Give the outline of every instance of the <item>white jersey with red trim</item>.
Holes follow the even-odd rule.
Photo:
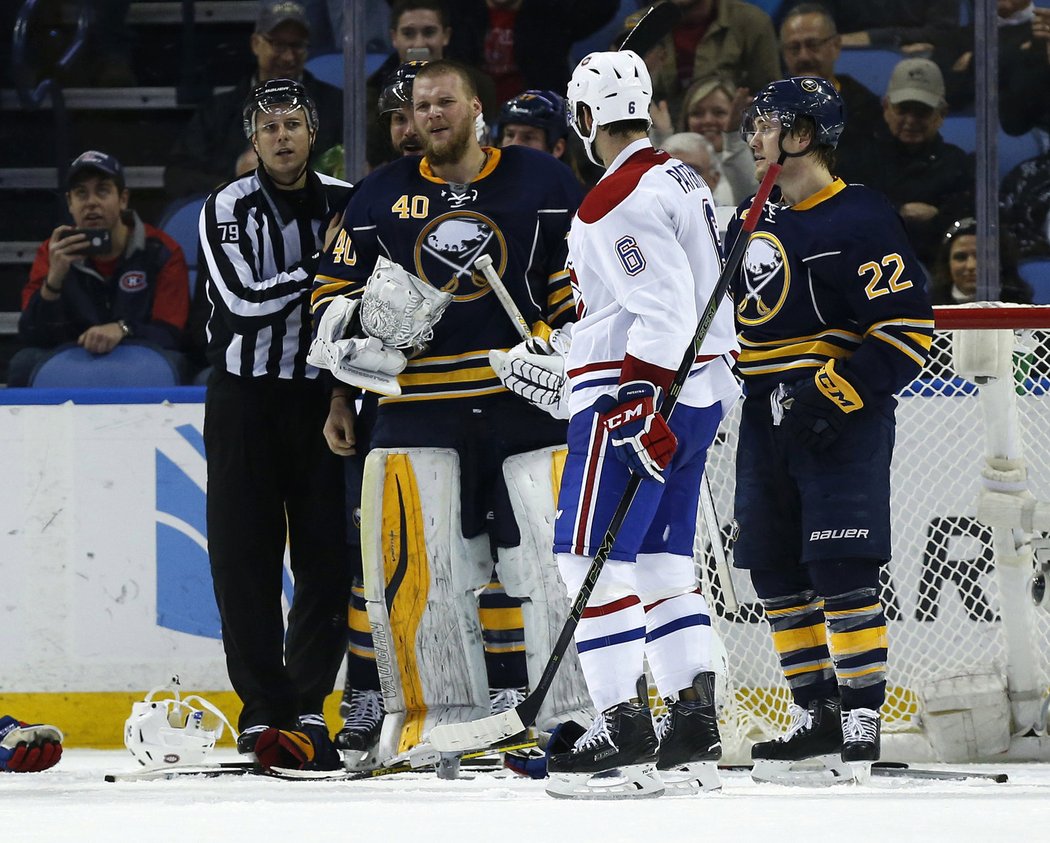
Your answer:
[[[596,187],[588,194],[573,221],[569,236],[570,271],[578,314],[567,362],[571,391],[569,410],[574,414],[591,405],[601,393],[615,393],[619,382],[644,378],[667,388],[694,336],[700,318],[715,287],[723,264],[711,190],[692,168],[640,138],[621,151]],[[680,403],[701,408],[735,396],[739,389],[730,367],[738,350],[731,303],[727,297],[719,308],[680,396]]]

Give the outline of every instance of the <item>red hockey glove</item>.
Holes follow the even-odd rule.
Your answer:
[[[268,729],[259,734],[254,751],[258,764],[265,770],[276,768],[304,770],[334,770],[342,767],[341,759],[325,728],[301,724],[297,730]]]
[[[634,472],[662,483],[664,479],[661,472],[670,462],[677,447],[677,439],[656,407],[662,390],[648,381],[633,381],[620,386],[617,396],[603,395],[595,405],[600,415],[600,422],[609,432],[614,454]]]
[[[17,720],[9,716],[5,716],[0,719],[0,770],[15,772],[35,772],[45,770],[57,764],[62,754],[62,732],[54,726],[37,724],[31,725]]]

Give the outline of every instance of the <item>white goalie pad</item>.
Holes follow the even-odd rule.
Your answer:
[[[461,529],[460,478],[458,455],[451,449],[376,449],[369,452],[364,469],[361,506],[361,541],[366,605],[372,632],[386,711],[378,753],[383,762],[419,744],[435,724],[463,722],[489,714],[488,682],[475,591],[489,582],[492,561],[487,535],[464,540]]]
[[[369,336],[379,338],[386,347],[419,349],[432,338],[434,326],[453,299],[452,294],[434,288],[396,263],[380,256],[363,292],[360,316],[362,327]]]
[[[332,372],[336,378],[345,383],[382,394],[395,396],[402,394],[396,377],[408,365],[405,356],[395,348],[384,346],[381,340],[375,337],[346,337],[347,328],[360,305],[359,300],[340,297],[331,302],[318,323],[317,335],[311,344],[307,358],[307,363]]]
[[[563,446],[552,446],[509,457],[503,463],[503,473],[521,538],[518,547],[499,549],[499,577],[507,594],[524,600],[522,607],[530,687],[535,687],[568,615],[570,603],[552,551],[557,497],[566,450]],[[571,647],[567,652],[535,722],[542,731],[568,719],[590,724],[594,711],[575,649]]]
[[[933,679],[924,684],[921,692],[925,709],[924,722],[928,739],[939,760],[946,762],[959,762],[980,760],[1006,751],[1010,744],[1010,706],[1005,680],[998,671],[988,667],[985,672],[958,673]]]

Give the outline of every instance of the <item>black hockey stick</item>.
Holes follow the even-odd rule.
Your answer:
[[[672,29],[681,16],[681,11],[679,6],[671,2],[661,2],[651,7],[638,21],[621,44],[619,50],[631,50],[644,58],[645,53],[658,44]]]
[[[470,722],[436,725],[430,732],[429,743],[440,752],[458,752],[486,747],[514,736],[533,724],[568,648],[599,576],[604,567],[623,522],[643,479],[640,475],[632,473],[602,541],[589,568],[542,674],[532,692],[513,709]],[[782,150],[778,163],[771,164],[760,185],[696,329],[691,346],[686,351],[660,408],[665,419],[669,419],[677,403],[680,392],[698,354],[719,308],[740,265],[750,234],[756,227],[762,215],[762,211],[787,156]]]

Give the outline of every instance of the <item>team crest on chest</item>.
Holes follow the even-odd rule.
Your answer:
[[[501,277],[507,268],[507,245],[504,235],[491,219],[474,211],[458,210],[444,214],[429,222],[419,234],[414,249],[416,273],[423,280],[438,289],[452,294],[457,301],[466,301],[478,298],[488,293],[490,288],[482,273],[473,268],[477,259],[484,254],[490,255],[497,272]]]
[[[738,291],[737,320],[747,325],[761,324],[772,318],[782,307],[790,288],[790,268],[783,246],[775,235],[761,231],[752,235],[745,251],[741,272],[743,287]]]
[[[120,276],[118,283],[119,288],[126,292],[137,292],[146,289],[147,285],[146,274],[142,271],[129,271]]]

